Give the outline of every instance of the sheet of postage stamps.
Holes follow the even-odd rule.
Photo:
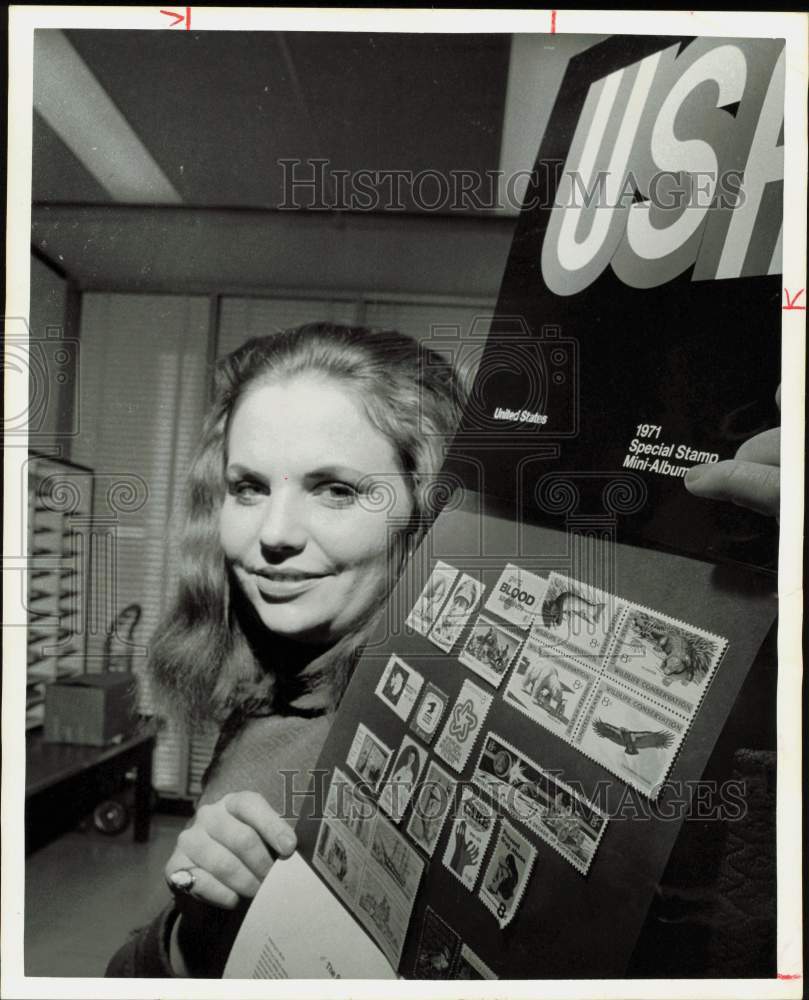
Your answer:
[[[580,750],[626,782],[653,799],[657,798],[688,728],[686,721],[653,705],[635,694],[606,680],[601,679],[586,710],[573,742]]]
[[[601,659],[606,651],[613,629],[626,605],[623,600],[613,595],[554,572],[550,574],[538,615],[534,618],[533,627],[550,645],[557,646],[587,658],[588,662]]]
[[[493,796],[503,810],[528,828],[553,848],[582,874],[587,874],[607,824],[606,814],[560,779],[550,774],[504,739],[490,731],[485,738],[478,762],[472,776],[473,782]]]
[[[522,899],[536,859],[536,850],[531,843],[503,818],[500,824],[493,851],[478,893],[479,898],[496,918],[501,929],[507,926],[515,916]]]
[[[447,814],[454,800],[456,780],[439,766],[436,762],[432,761],[429,765],[425,778],[415,798],[410,818],[407,825],[407,832],[416,844],[422,848],[428,855],[432,856]]]
[[[653,700],[689,717],[694,715],[720,661],[727,647],[726,640],[643,607],[630,605],[618,628],[616,638],[607,657],[607,673],[630,685]]]
[[[433,569],[429,578],[406,620],[405,624],[425,637],[434,624],[445,600],[459,571],[443,561],[438,561]]]
[[[375,691],[376,695],[391,708],[396,715],[403,721],[407,721],[424,683],[422,675],[412,668],[399,657],[394,654],[390,658],[383,671]]]
[[[526,629],[531,626],[540,610],[548,584],[548,580],[514,564],[506,564],[494,588],[491,592],[485,606],[487,610],[494,613],[521,629]]]
[[[561,655],[531,635],[526,642],[518,659],[517,665],[509,680],[503,695],[504,701],[551,732],[566,740],[570,740],[582,709],[597,680],[597,674],[569,656]]]
[[[478,734],[482,727],[494,697],[467,679],[463,683],[459,694],[450,712],[435,749],[436,754],[456,771],[461,772],[466,764]]]
[[[409,803],[415,787],[427,762],[428,752],[409,736],[405,736],[394,761],[390,776],[383,785],[379,799],[379,805],[396,823],[400,822]]]
[[[468,574],[463,574],[455,583],[445,604],[428,636],[429,640],[441,650],[447,652],[454,646],[479,603],[485,588],[483,584]]]
[[[428,745],[432,743],[447,707],[449,700],[448,694],[431,682],[427,682],[422,692],[420,701],[410,723],[411,730]]]
[[[490,803],[478,796],[469,788],[464,788],[460,806],[454,819],[442,860],[445,867],[471,892],[475,887],[494,828],[496,820],[496,814]]]
[[[513,635],[492,619],[484,615],[479,615],[463,648],[458,657],[459,661],[496,688],[500,686],[515,657],[523,638]]]
[[[351,744],[347,759],[347,765],[358,777],[364,781],[371,790],[377,792],[388,766],[392,751],[362,723],[360,723]]]

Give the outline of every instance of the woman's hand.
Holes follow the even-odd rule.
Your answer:
[[[296,849],[296,838],[293,830],[269,805],[259,793],[248,791],[227,794],[214,803],[200,806],[192,822],[179,836],[176,847],[165,867],[166,879],[179,870],[190,870],[195,879],[190,895],[220,908],[234,909],[241,898],[253,898],[276,857],[286,858]]]
[[[744,442],[738,450],[734,459],[707,465],[697,465],[688,470],[684,481],[687,489],[695,495],[711,499],[727,500],[762,513],[777,517],[779,513],[780,493],[780,427],[765,431]],[[780,410],[780,385],[776,395],[776,402]]]

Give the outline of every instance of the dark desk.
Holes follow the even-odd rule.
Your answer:
[[[95,747],[58,743],[45,743],[41,729],[28,732],[26,740],[26,803],[25,807],[26,851],[34,850],[72,827],[98,804],[121,788],[125,772],[136,768],[134,795],[134,839],[139,842],[147,841],[150,829],[152,760],[156,734],[156,727],[150,722],[143,724],[133,736],[117,745]]]

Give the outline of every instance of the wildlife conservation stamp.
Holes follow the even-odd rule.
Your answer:
[[[579,729],[573,740],[580,750],[626,782],[653,799],[657,798],[660,786],[665,780],[688,728],[688,722],[665,712],[629,691],[605,680],[601,679],[585,712]]]
[[[587,662],[601,659],[606,650],[612,629],[627,603],[615,596],[556,573],[551,573],[539,612],[534,621],[533,628],[548,643],[587,658]]]
[[[642,607],[631,605],[618,628],[616,639],[608,655],[607,672],[652,698],[689,717],[695,713],[727,646],[726,640]]]
[[[501,929],[509,924],[518,910],[536,858],[536,849],[507,820],[502,819],[494,849],[478,893],[480,899],[496,918]]]
[[[522,637],[514,636],[490,618],[480,615],[473,626],[466,643],[458,657],[459,661],[496,688],[498,688],[509,668],[522,641]]]
[[[570,739],[583,706],[598,677],[580,663],[568,656],[561,655],[531,636],[526,642],[504,692],[504,701],[536,722],[544,728],[566,740]]]

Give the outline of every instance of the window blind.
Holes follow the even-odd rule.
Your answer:
[[[345,298],[300,298],[288,297],[256,298],[222,297],[217,342],[217,357],[234,350],[250,338],[301,325],[308,322],[331,322],[350,325],[356,323],[358,305],[357,300]]]

